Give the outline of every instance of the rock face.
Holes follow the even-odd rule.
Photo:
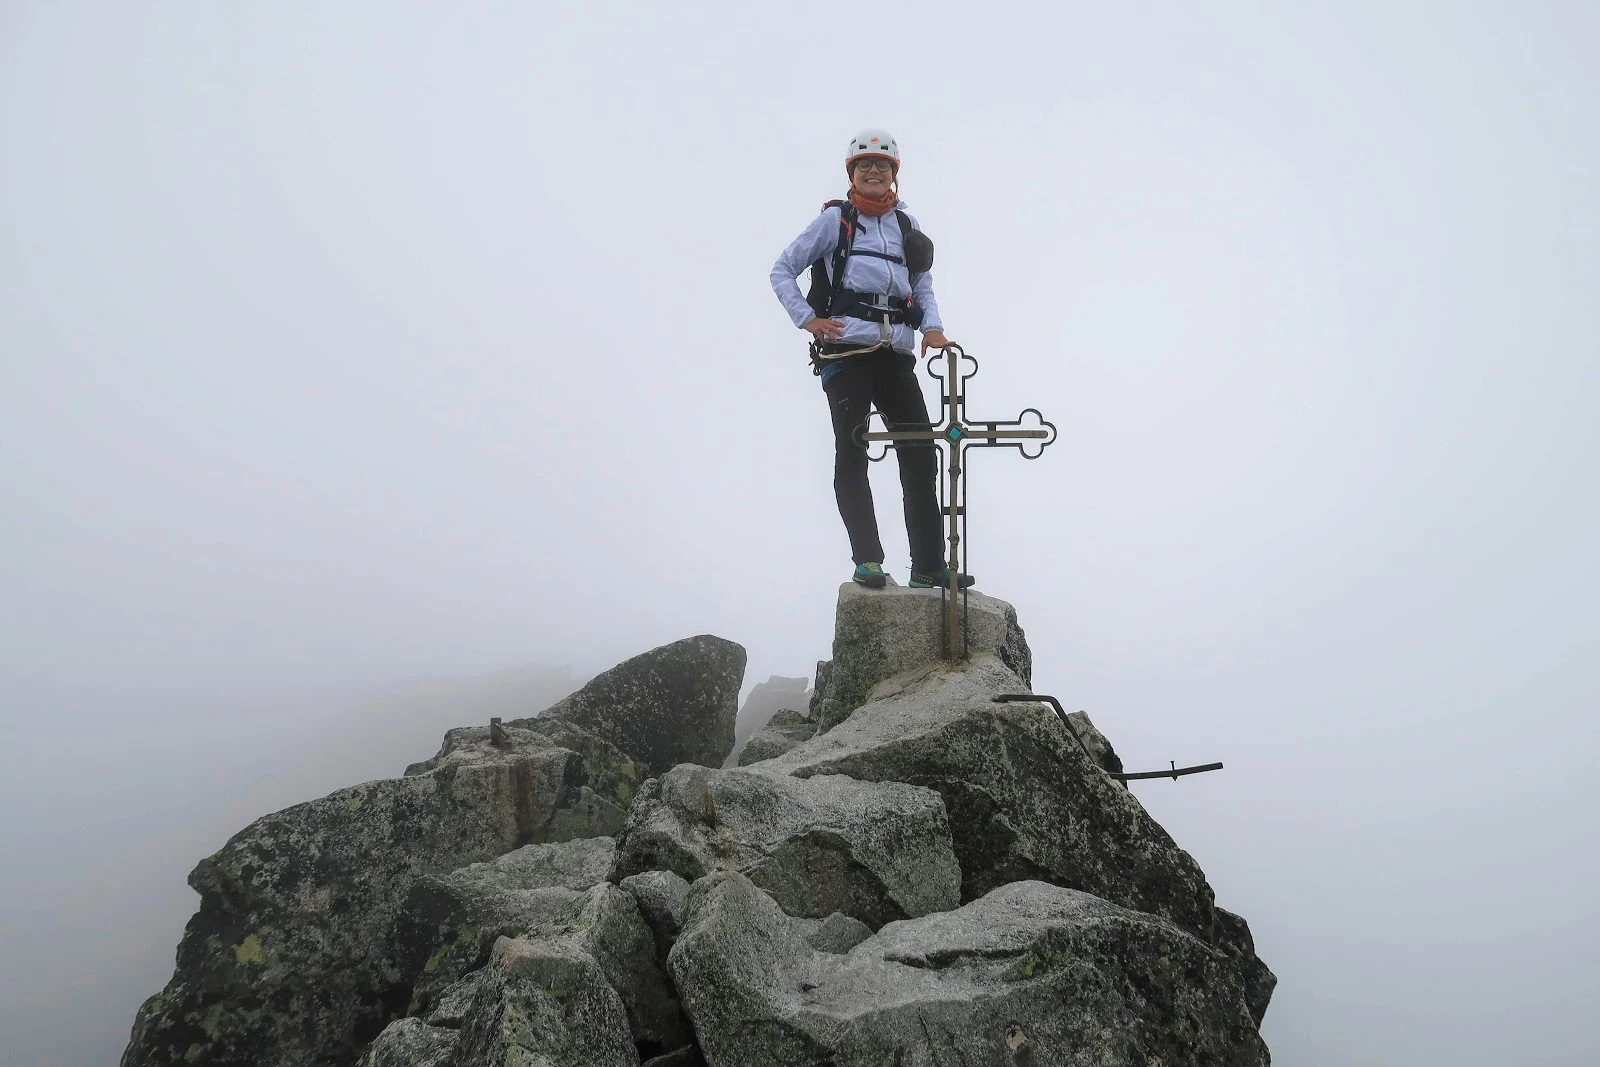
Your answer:
[[[779,756],[813,737],[817,729],[817,724],[797,711],[784,708],[775,713],[765,725],[755,732],[739,753],[737,762],[739,766],[745,766]]]
[[[1111,773],[1121,773],[1125,768],[1109,741],[1095,726],[1086,713],[1082,711],[1068,713],[1067,718],[1070,727],[1092,759],[1102,769]],[[1126,782],[1120,782],[1124,789],[1128,788]]]
[[[460,1009],[447,1005],[462,981],[486,964],[499,938],[564,940],[594,959],[624,1005],[632,1038],[639,1046],[662,1050],[676,1048],[689,1038],[673,989],[660,968],[656,939],[631,895],[603,880],[615,857],[612,839],[602,838],[560,844],[530,845],[489,863],[475,864],[444,875],[422,877],[414,884],[396,934],[402,973],[416,975],[409,1012],[445,1023],[460,1018]]]
[[[640,1061],[629,1036],[622,1002],[593,958],[579,949],[558,940],[525,941],[502,938],[497,941],[460,1036],[455,1063],[480,1067],[633,1067]]]
[[[787,915],[769,897],[736,872],[718,872],[693,887],[685,928],[669,961],[708,1063],[760,1067],[876,1067],[883,1064],[1094,1065],[1213,1064],[1262,1067],[1270,1063],[1235,970],[1224,955],[1161,919],[1116,907],[1090,895],[1038,882],[1011,883],[955,911],[890,924],[843,955],[818,951],[808,941],[811,925]]]
[[[439,753],[430,759],[407,767],[406,776],[420,775],[444,767],[498,760],[507,753],[553,747],[577,753],[581,758],[576,788],[568,791],[545,825],[527,839],[553,841],[614,834],[620,827],[633,796],[648,774],[648,767],[629,758],[611,744],[582,729],[557,720],[534,719],[501,728],[502,741],[493,741],[489,727],[467,727],[448,730]]]
[[[681,929],[690,884],[674,872],[666,870],[653,870],[620,879],[619,887],[632,895],[640,912],[656,941],[658,961],[664,968],[667,956]]]
[[[771,720],[774,714],[786,709],[803,712],[808,706],[812,695],[804,678],[773,675],[766,681],[754,686],[737,714],[733,749],[722,766],[727,767],[740,764],[742,753],[748,741]]]
[[[189,883],[201,896],[201,907],[186,929],[173,981],[140,1009],[124,1064],[302,1064],[350,1060],[409,999],[407,984],[388,951],[389,935],[412,883],[424,873],[496,857],[548,833],[563,804],[580,794],[584,777],[581,757],[568,749],[529,746],[470,762],[454,762],[423,775],[363,784],[258,820],[195,868]]]
[[[671,870],[691,882],[719,869],[740,870],[792,914],[821,918],[840,911],[875,928],[890,921],[956,906],[961,881],[942,799],[933,790],[891,782],[864,782],[842,775],[820,775],[807,779],[743,769],[713,770],[685,765],[644,786],[618,839],[614,880],[657,869]]]
[[[386,1028],[372,1044],[360,1062],[361,1067],[449,1067],[455,1055],[459,1041],[459,1029],[432,1026],[417,1018],[406,1018],[397,1021]]]
[[[1211,890],[1198,866],[1143,809],[1134,796],[1093,762],[1045,703],[993,703],[994,695],[1023,691],[1021,681],[992,653],[964,665],[927,664],[881,682],[847,720],[779,758],[757,765],[766,772],[810,776],[844,774],[867,781],[895,781],[935,788],[944,799],[962,872],[962,901],[972,901],[1011,881],[1039,880],[1085,891],[1127,908],[1160,916],[1234,956],[1252,988],[1260,989],[1268,972],[1255,955],[1246,930],[1218,915]],[[1263,1013],[1267,1003],[1259,997],[1254,1006]]]
[[[944,646],[942,601],[940,590],[893,587],[872,591],[848,581],[839,590],[832,660],[826,672],[819,666],[815,698],[810,715],[823,733],[846,718],[865,701],[870,690],[880,682],[903,671],[940,660]],[[968,652],[972,655],[995,653],[1021,681],[1023,691],[1031,685],[1032,656],[1011,604],[971,591],[966,597]]]
[[[190,875],[202,902],[184,937],[172,983],[140,1009],[123,1067],[194,1065],[301,1067],[657,1067],[1083,1065],[1262,1067],[1269,1062],[1257,1029],[1275,986],[1242,918],[1217,907],[1202,871],[1110,773],[1121,767],[1110,743],[1081,711],[1062,720],[1042,701],[995,702],[996,695],[1027,693],[1031,656],[1010,604],[971,594],[973,657],[957,665],[939,661],[938,591],[856,589],[841,591],[833,659],[819,664],[810,708],[776,709],[727,769],[744,650],[709,636],[662,647],[610,670],[542,716],[448,731],[439,752],[398,779],[368,783],[256,820]]]
[[[745,649],[736,643],[706,634],[661,646],[602,673],[578,691],[545,711],[539,718],[574,725],[605,740],[658,775],[684,762],[719,768],[731,751],[738,696],[747,659]],[[509,725],[530,726],[530,720],[515,720]]]
[[[411,1001],[419,949],[394,934],[410,921],[411,891],[422,879],[506,855],[530,843],[555,842],[616,833],[647,768],[579,724],[556,718],[509,726],[496,744],[485,727],[450,730],[439,753],[400,779],[369,782],[259,819],[196,867],[189,880],[202,899],[181,943],[173,980],[140,1008],[123,1062],[126,1067],[179,1063],[205,1065],[351,1064],[390,1020],[405,1013]],[[607,673],[610,688],[590,686],[575,696],[617,693],[622,708],[638,711],[645,701],[620,701],[628,685],[662,679],[662,695],[656,706],[671,710],[687,737],[731,737],[732,707],[744,650],[718,638],[697,638],[648,653]],[[667,674],[676,663],[689,673],[673,681]],[[640,920],[638,928],[654,956],[653,939]],[[424,964],[436,945],[419,952]]]
[[[396,928],[395,942],[412,950],[406,968],[418,975],[407,1017],[389,1024],[366,1055],[372,1065],[437,1054],[456,1064],[501,1063],[587,1063],[584,1050],[593,1045],[601,1062],[639,1063],[639,1056],[683,1047],[692,1037],[663,968],[664,956],[632,895],[602,879],[614,859],[613,841],[603,838],[548,845],[529,845],[489,863],[474,864],[442,876],[425,876],[412,887],[405,920]],[[429,945],[436,946],[424,962],[418,957]]]

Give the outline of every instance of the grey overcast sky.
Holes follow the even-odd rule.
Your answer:
[[[828,416],[798,333],[767,289],[771,261],[842,185],[841,153],[857,127],[887,126],[904,148],[903,194],[939,247],[935,278],[949,333],[981,361],[971,410],[1004,419],[1033,404],[1061,427],[1060,441],[1035,464],[992,451],[973,460],[971,562],[983,590],[1015,602],[1037,657],[1036,688],[1089,711],[1133,767],[1225,760],[1223,773],[1138,786],[1139,797],[1206,869],[1222,905],[1246,915],[1281,984],[1263,1029],[1278,1063],[1299,1067],[1593,1065],[1600,1042],[1596,752],[1600,750],[1600,477],[1600,9],[1590,3],[1375,2],[1053,4],[99,3],[0,1],[0,731],[0,1032],[17,1067],[115,1063],[140,1000],[164,984],[193,898],[186,871],[254,816],[430,755],[441,728],[482,708],[449,697],[521,670],[551,692],[654,644],[711,631],[750,649],[749,680],[806,673],[827,653],[835,589],[851,566],[832,498]],[[890,567],[905,580],[894,471],[875,470]],[[404,714],[373,696],[416,685]]]

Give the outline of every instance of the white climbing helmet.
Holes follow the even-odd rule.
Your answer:
[[[855,161],[867,157],[881,157],[890,159],[893,163],[896,174],[900,163],[900,155],[897,143],[887,131],[882,129],[866,129],[857,134],[851,141],[845,162],[847,173],[849,173]]]

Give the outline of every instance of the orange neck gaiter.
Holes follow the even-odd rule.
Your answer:
[[[852,189],[850,193],[851,202],[861,214],[871,217],[881,217],[895,208],[898,203],[898,196],[892,191],[887,191],[881,198],[875,199],[869,198]]]

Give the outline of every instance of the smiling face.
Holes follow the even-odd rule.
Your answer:
[[[865,157],[855,161],[852,165],[851,174],[852,189],[865,197],[879,200],[890,193],[895,174],[893,161],[884,157]]]

